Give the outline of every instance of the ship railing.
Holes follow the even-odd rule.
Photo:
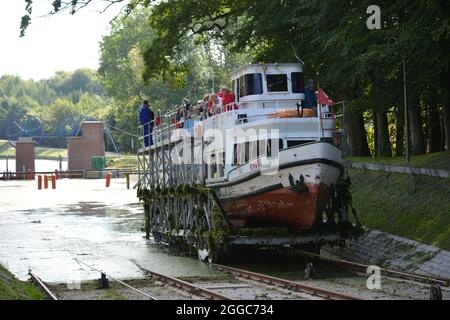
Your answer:
[[[283,104],[292,102],[296,104],[292,108],[297,107],[298,100],[288,99],[274,101],[274,100],[242,102],[233,102],[226,105],[220,105],[219,112],[210,116],[205,109],[203,113],[194,115],[188,119],[183,117],[177,121],[175,117],[179,109],[183,107],[175,107],[163,113],[158,109],[154,120],[138,127],[140,131],[139,138],[140,142],[143,146],[145,139],[152,140],[153,144],[145,147],[145,149],[150,148],[156,144],[154,140],[158,139],[158,142],[165,141],[169,141],[172,132],[177,129],[187,129],[192,135],[196,121],[200,121],[228,112],[238,110],[246,110],[240,108],[242,104],[249,104],[256,103],[264,105],[266,103],[276,104],[276,108],[290,108]],[[253,121],[269,118],[276,119],[280,118],[277,114],[272,111],[269,112],[251,115],[239,112],[237,116],[236,124],[241,124]],[[323,121],[335,119],[334,113],[319,107],[320,114],[315,115],[320,120],[319,131],[323,131]],[[324,136],[323,132],[320,132],[320,136]],[[252,110],[253,108],[248,109]]]

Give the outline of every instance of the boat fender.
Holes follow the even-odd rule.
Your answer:
[[[303,109],[299,103],[295,104],[297,105],[297,112],[299,116],[299,117],[303,117]],[[300,111],[301,108],[301,113]]]
[[[309,190],[305,183],[304,184],[304,179],[303,175],[300,175],[299,180],[294,181],[293,175],[289,174],[289,182],[291,186],[290,189],[291,190],[297,193],[305,193],[305,197],[306,195],[307,197]]]

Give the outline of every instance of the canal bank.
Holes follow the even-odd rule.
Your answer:
[[[352,193],[354,207],[362,224],[366,227],[379,230],[435,246],[450,251],[450,178],[443,178],[421,175],[357,169],[350,169],[349,173],[352,183],[351,193]]]
[[[33,284],[29,282],[19,280],[5,268],[0,264],[0,300],[40,300],[45,298],[45,295]]]

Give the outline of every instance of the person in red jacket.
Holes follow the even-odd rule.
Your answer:
[[[237,109],[237,106],[235,102],[235,97],[233,93],[225,86],[222,86],[221,91],[222,98],[223,112],[224,112]]]

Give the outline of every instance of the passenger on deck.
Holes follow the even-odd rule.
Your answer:
[[[205,115],[204,118],[205,120],[208,116],[209,106],[209,94],[206,94],[203,98],[202,100],[203,104],[203,111]]]
[[[189,120],[193,118],[194,118],[195,115],[192,104],[190,104],[190,103],[186,105],[186,118],[184,119]]]
[[[222,111],[224,112],[237,109],[237,106],[235,102],[235,97],[233,93],[225,86],[222,86],[221,90],[222,102],[223,106],[223,110]]]
[[[223,90],[222,92],[223,87],[225,87],[222,83],[219,87],[219,91],[215,94],[220,98],[224,97],[223,96]]]
[[[208,115],[211,116],[220,113],[220,109],[221,108],[217,107],[221,105],[221,100],[215,93],[209,95],[208,108]]]
[[[305,88],[305,100],[302,106],[305,109],[313,109],[316,113],[317,107],[317,98],[315,92],[315,82],[313,79],[309,79],[306,87]]]
[[[177,128],[181,128],[183,127],[183,123],[181,122],[183,118],[183,114],[182,114],[180,106],[176,105],[175,107],[176,111],[175,116],[175,127]]]
[[[140,125],[142,125],[144,129],[144,143],[145,147],[149,147],[149,146],[153,145],[152,133],[154,124],[153,122],[154,118],[154,114],[150,107],[149,101],[144,99],[142,107],[140,108],[139,117]]]
[[[197,105],[199,120],[205,120],[207,117],[207,112],[206,112],[208,104],[205,100],[199,100]]]

